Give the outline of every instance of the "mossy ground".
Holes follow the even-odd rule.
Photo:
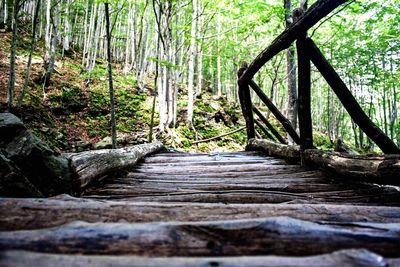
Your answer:
[[[43,46],[40,40],[34,53],[29,90],[20,109],[15,111],[38,136],[48,142],[53,148],[57,148],[62,151],[73,151],[77,143],[93,144],[105,137],[110,135],[109,95],[107,78],[106,62],[100,59],[96,61],[96,66],[90,73],[82,71],[80,53],[73,53],[63,58],[61,54],[57,54],[56,70],[53,75],[49,86],[44,90],[41,83]],[[213,137],[233,130],[242,127],[244,122],[240,120],[240,107],[223,97],[216,97],[207,92],[203,92],[201,97],[196,98],[193,127],[188,127],[182,117],[186,110],[185,87],[179,92],[180,98],[178,105],[178,120],[175,128],[170,128],[163,132],[156,129],[154,134],[155,138],[161,140],[168,146],[183,150],[200,151],[227,150],[243,150],[245,143],[245,131],[239,132],[211,142],[192,145],[192,141]],[[153,86],[151,82],[144,87],[151,89],[142,92],[137,86],[135,76],[131,74],[125,75],[121,67],[116,63],[113,67],[116,102],[117,131],[119,139],[123,143],[142,143],[147,141],[149,132],[153,97],[150,92]],[[11,38],[10,33],[1,33],[0,46],[6,48],[0,51],[1,86],[1,106],[4,111],[7,92],[10,44]],[[17,47],[16,85],[15,95],[17,99],[22,87],[24,71],[28,60],[30,39],[23,34],[19,39]],[[155,119],[155,127],[159,122],[157,113]]]

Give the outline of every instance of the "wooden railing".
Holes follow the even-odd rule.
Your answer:
[[[299,145],[302,151],[313,148],[311,105],[311,81],[310,63],[312,62],[330,86],[352,119],[369,138],[386,154],[400,154],[400,150],[390,138],[378,127],[372,121],[365,113],[343,81],[321,52],[312,39],[307,37],[307,31],[319,21],[340,5],[349,0],[319,0],[313,5],[303,14],[299,14],[294,18],[295,22],[275,39],[270,46],[260,53],[250,65],[244,62],[238,72],[239,97],[242,110],[246,123],[247,135],[248,139],[255,138],[256,135],[255,124],[259,127],[268,138],[286,145],[285,139],[274,128],[258,109],[253,106],[250,95],[250,88],[252,89],[280,123],[295,143]],[[254,75],[271,59],[280,52],[289,47],[296,40],[298,67],[298,109],[299,129],[300,135],[298,135],[291,123],[279,110],[257,84],[253,80]],[[260,121],[254,120],[254,113],[257,115]]]

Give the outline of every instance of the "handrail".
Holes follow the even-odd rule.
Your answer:
[[[328,14],[338,6],[349,0],[319,0],[306,12],[302,15],[302,10],[295,10],[296,17],[297,21],[293,23],[290,27],[283,32],[261,53],[256,58],[249,66],[244,62],[238,72],[239,99],[246,122],[246,126],[248,139],[253,138],[256,134],[254,123],[266,134],[268,138],[275,140],[260,122],[254,120],[253,111],[257,114],[264,123],[270,128],[268,120],[263,120],[262,115],[258,110],[253,107],[250,95],[250,86],[282,125],[295,143],[300,145],[301,152],[306,149],[313,148],[312,131],[311,104],[311,95],[310,91],[311,83],[310,62],[312,61],[321,74],[328,83],[353,120],[368,137],[386,154],[400,154],[400,150],[392,140],[378,127],[373,122],[365,113],[343,81],[312,40],[307,37],[307,30]],[[298,68],[299,66],[298,77],[299,105],[298,110],[300,137],[299,136],[289,120],[284,116],[254,81],[252,78],[260,69],[264,64],[279,52],[289,47],[297,39]],[[271,130],[277,139],[281,142],[283,141]]]
[[[290,122],[279,110],[273,103],[265,94],[257,84],[252,80],[250,80],[249,84],[250,86],[253,90],[259,97],[265,105],[266,105],[276,118],[279,121],[296,144],[300,144],[300,138]]]
[[[238,83],[243,84],[248,83],[260,69],[263,66],[273,57],[280,52],[287,48],[302,34],[308,30],[337,7],[350,0],[319,0],[311,6],[297,22],[295,22],[284,31],[265,49],[261,52],[249,66],[247,70],[240,76]]]

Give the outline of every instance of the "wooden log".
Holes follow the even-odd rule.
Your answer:
[[[180,221],[221,220],[244,219],[281,216],[287,216],[299,219],[313,221],[360,222],[400,223],[400,207],[353,205],[319,204],[236,204],[210,203],[174,203],[107,201],[71,197],[67,195],[61,195],[56,198],[42,199],[28,199],[6,198],[0,199],[0,214],[8,214],[0,217],[0,231],[24,230],[53,227],[78,220],[92,223],[99,222],[131,222]]]
[[[264,256],[242,256],[220,257],[151,257],[129,256],[80,255],[54,254],[23,251],[8,251],[0,252],[0,265],[7,266],[21,267],[26,265],[47,267],[60,266],[67,266],[84,267],[88,266],[107,267],[124,267],[128,266],[137,267],[149,266],[158,267],[193,267],[218,266],[225,267],[229,266],[234,267],[262,266],[277,267],[287,266],[308,267],[335,267],[339,266],[344,267],[363,266],[386,267],[393,267],[400,262],[400,259],[394,259],[384,258],[378,254],[369,251],[364,249],[351,249],[347,250],[342,250],[331,253],[312,256],[302,257]]]
[[[156,142],[149,144],[145,144],[134,146],[117,149],[106,149],[82,152],[77,154],[69,154],[68,157],[71,162],[71,167],[76,174],[80,188],[83,189],[93,181],[100,177],[102,177],[114,171],[121,171],[133,166],[138,160],[148,155],[161,150],[164,148],[161,142]]]
[[[257,84],[252,80],[249,83],[252,88],[267,107],[268,107],[271,112],[281,124],[292,138],[296,144],[300,144],[300,139],[298,135],[290,122],[279,110],[265,94]]]
[[[272,125],[264,115],[254,106],[253,105],[253,110],[257,115],[260,119],[267,127],[280,143],[285,144],[287,144],[286,140],[282,137],[279,133]]]
[[[262,151],[268,155],[270,156],[274,156],[296,161],[300,160],[300,150],[299,146],[291,145],[285,145],[273,142],[268,140],[258,139],[250,139],[246,147],[247,150],[255,150]]]
[[[230,135],[241,131],[245,129],[247,127],[242,127],[238,129],[235,129],[235,130],[216,136],[215,136],[211,138],[200,140],[192,142],[192,144],[196,144],[200,143],[207,142],[214,140]]]
[[[280,52],[289,47],[296,39],[307,31],[319,21],[327,15],[337,7],[349,0],[319,0],[315,3],[314,3],[300,19],[294,23],[293,23],[274,40],[271,45],[262,51],[249,66],[247,70],[243,73],[239,80],[239,84],[246,84],[250,81],[263,65]]]
[[[370,139],[374,141],[381,150],[386,154],[400,154],[400,150],[390,138],[378,127],[371,120],[365,113],[343,81],[337,73],[329,63],[315,44],[310,38],[307,38],[305,42],[310,57],[313,63],[320,72],[337,96],[352,119],[365,133]]]
[[[275,139],[268,131],[258,120],[254,120],[255,124],[260,128],[267,138],[268,138],[273,141],[275,141]]]
[[[272,217],[270,218],[226,221],[149,223],[138,224],[118,223],[93,223],[75,222],[58,227],[40,230],[31,230],[0,232],[0,250],[8,250],[19,249],[39,252],[62,253],[74,253],[119,255],[128,254],[144,256],[223,256],[246,255],[264,255],[303,256],[324,253],[330,253],[340,249],[364,248],[389,257],[400,257],[400,224],[370,223],[359,223],[311,222],[285,217]]]
[[[296,43],[298,63],[298,117],[299,121],[300,137],[301,141],[300,146],[301,151],[313,148],[312,126],[311,105],[311,73],[310,60],[305,42],[306,35],[305,33],[299,37]]]
[[[240,84],[238,87],[238,92],[239,100],[241,105],[242,113],[245,119],[246,124],[247,136],[248,139],[253,138],[255,138],[254,117],[253,119],[252,105],[249,86],[248,84]],[[247,63],[243,61],[241,68],[237,71],[238,79],[246,69],[247,67]]]
[[[304,156],[306,163],[310,166],[318,167],[333,173],[335,174],[337,178],[348,179],[358,179],[363,181],[374,182],[381,184],[391,184],[400,185],[400,155],[391,155],[371,157],[358,155],[353,155],[334,152],[329,152],[318,150],[306,150]]]

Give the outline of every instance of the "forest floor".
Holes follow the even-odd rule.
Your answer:
[[[53,148],[62,151],[79,151],[110,146],[109,107],[109,98],[106,65],[105,60],[97,59],[95,69],[90,72],[84,72],[81,67],[81,56],[77,51],[63,56],[58,53],[55,69],[49,86],[44,90],[41,80],[43,69],[43,46],[40,40],[33,55],[33,60],[29,88],[21,108],[15,111],[35,134],[47,142]],[[166,145],[180,150],[195,151],[221,151],[244,150],[246,137],[244,130],[222,138],[196,145],[191,144],[195,141],[214,137],[240,128],[244,126],[240,106],[228,100],[223,96],[219,97],[206,90],[200,96],[195,99],[194,120],[194,129],[186,125],[185,121],[187,97],[186,87],[182,86],[179,91],[178,116],[176,128],[167,130],[162,132],[155,127],[155,137]],[[113,70],[116,100],[117,136],[120,145],[137,144],[147,142],[149,133],[153,96],[153,77],[148,77],[148,82],[141,91],[137,86],[134,74],[124,74],[120,65],[114,63]],[[0,33],[0,68],[0,109],[4,112],[8,85],[9,59],[11,37],[10,33]],[[16,83],[15,102],[19,95],[23,84],[24,73],[29,54],[30,38],[23,34],[18,37],[16,68]],[[156,111],[155,125],[158,126],[158,115]]]

